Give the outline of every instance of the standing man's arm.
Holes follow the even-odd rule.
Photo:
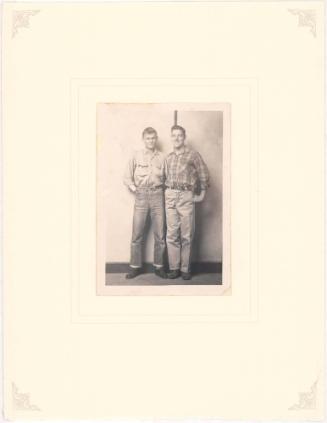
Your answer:
[[[125,171],[124,178],[124,184],[133,192],[137,191],[136,190],[136,188],[134,180],[135,160],[133,156],[128,163]]]
[[[205,196],[207,188],[209,187],[209,172],[207,167],[200,154],[198,153],[197,152],[194,161],[194,165],[196,169],[198,176],[200,184],[201,191],[199,195],[194,195],[193,201],[196,202],[202,202]]]
[[[198,202],[202,202],[205,196],[206,192],[206,190],[201,190],[200,194],[198,195],[195,194],[193,198],[193,202],[197,203]]]
[[[162,173],[163,184],[165,185],[165,181],[167,180],[168,174],[168,170],[167,157],[165,157],[163,162]]]

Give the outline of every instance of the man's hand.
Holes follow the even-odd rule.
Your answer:
[[[193,202],[196,203],[202,202],[205,196],[206,192],[205,190],[202,190],[199,195],[194,195],[193,198]]]
[[[130,185],[129,184],[129,188],[134,194],[136,192],[136,188],[134,184]]]

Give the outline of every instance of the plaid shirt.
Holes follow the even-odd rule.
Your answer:
[[[209,174],[208,169],[201,156],[199,153],[186,147],[178,154],[174,151],[167,156],[165,160],[165,178],[166,176],[165,186],[171,187],[181,185],[187,185],[194,191],[196,188],[198,182],[202,191],[205,190],[209,187]]]

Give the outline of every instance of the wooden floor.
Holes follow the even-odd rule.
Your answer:
[[[183,280],[181,277],[176,279],[163,279],[158,277],[152,273],[145,273],[140,275],[133,279],[125,279],[125,273],[106,273],[106,285],[132,286],[143,285],[222,285],[222,275],[217,273],[207,273],[192,275],[192,280]]]

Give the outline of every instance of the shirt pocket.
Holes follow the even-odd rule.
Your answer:
[[[138,162],[134,173],[138,176],[147,176],[149,173],[149,165],[147,163],[143,162]]]

